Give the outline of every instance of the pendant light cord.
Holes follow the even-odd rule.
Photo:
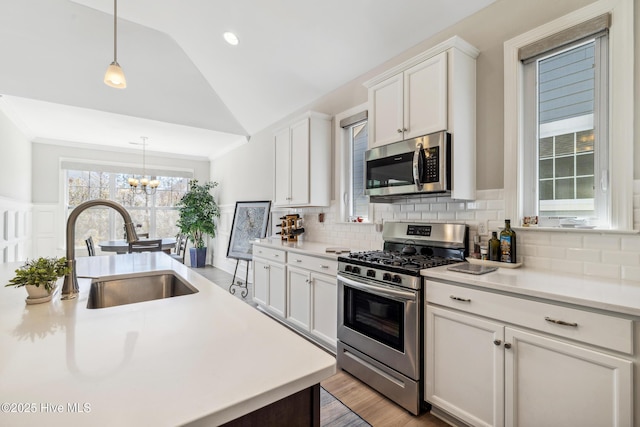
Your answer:
[[[117,0],[114,0],[114,62],[117,63]]]

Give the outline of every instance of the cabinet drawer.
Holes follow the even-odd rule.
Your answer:
[[[541,302],[464,287],[428,280],[426,284],[426,302],[456,309],[551,334],[633,355],[633,322],[629,319]]]
[[[288,263],[289,265],[293,265],[301,268],[330,275],[337,275],[337,270],[338,264],[337,260],[333,260],[319,257],[310,256],[292,252],[289,252]]]
[[[274,262],[286,263],[286,251],[277,249],[263,247],[261,246],[254,246],[253,256],[258,257]]]

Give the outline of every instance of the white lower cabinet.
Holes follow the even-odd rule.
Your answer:
[[[289,326],[332,351],[336,352],[337,338],[337,260],[259,246],[254,246],[254,273],[253,300],[269,313],[282,320],[284,324]]]
[[[337,277],[318,273],[294,266],[287,266],[287,321],[303,331],[320,340],[324,344],[335,350],[337,338]]]
[[[425,320],[425,400],[433,405],[435,413],[442,412],[450,421],[475,426],[541,427],[548,426],[633,426],[633,360],[615,351],[566,340],[560,336],[569,335],[577,341],[594,339],[614,332],[606,329],[590,330],[589,319],[619,321],[624,332],[632,331],[631,321],[604,314],[578,310],[586,316],[579,322],[548,317],[549,311],[556,307],[561,317],[564,307],[527,300],[527,306],[532,311],[520,313],[524,319],[531,315],[540,316],[549,327],[537,331],[520,327],[517,312],[510,309],[521,299],[437,282],[427,282],[427,304]],[[629,346],[619,345],[632,353],[633,333],[625,335]],[[573,314],[576,308],[566,308],[565,315]],[[556,328],[559,337],[552,336]]]
[[[285,317],[285,304],[286,284],[285,269],[286,251],[262,249],[254,252],[253,281],[253,298],[255,302],[277,316],[283,318]]]

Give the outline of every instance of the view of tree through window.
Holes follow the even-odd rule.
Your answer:
[[[129,211],[138,233],[149,233],[149,237],[168,237],[175,236],[178,232],[176,225],[178,214],[176,204],[187,190],[189,178],[156,176],[152,178],[160,180],[160,184],[155,194],[150,196],[143,193],[136,194],[131,192],[128,181],[131,174],[89,171],[66,170],[67,215],[77,206],[86,201],[96,199],[107,199],[115,201],[121,204]],[[84,240],[91,235],[96,244],[100,241],[116,239],[122,239],[124,235],[124,224],[121,216],[112,209],[98,206],[82,212],[77,219],[75,246],[84,246]]]

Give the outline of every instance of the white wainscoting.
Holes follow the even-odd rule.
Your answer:
[[[32,231],[31,204],[7,198],[0,197],[0,262],[5,263],[17,261],[24,261],[28,258],[32,257],[32,243],[31,239]]]
[[[33,256],[39,257],[40,256],[64,256],[64,250],[63,245],[65,232],[64,227],[66,223],[64,219],[60,218],[60,208],[58,204],[34,204],[32,208],[33,210]]]

